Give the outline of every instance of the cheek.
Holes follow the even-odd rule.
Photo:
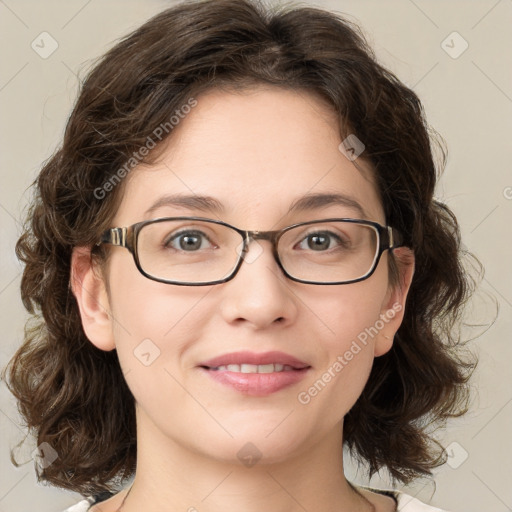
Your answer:
[[[322,343],[332,358],[333,352],[342,353],[349,349],[354,340],[361,342],[362,347],[372,346],[375,336],[375,326],[380,318],[381,310],[386,291],[387,283],[378,279],[378,275],[373,275],[372,279],[349,285],[320,290],[314,295],[310,294],[310,300],[304,301],[311,304],[310,308],[314,314],[320,329],[325,332]]]
[[[184,351],[198,336],[201,331],[202,319],[207,315],[199,315],[200,299],[208,290],[201,290],[199,294],[197,289],[172,286],[150,280],[139,273],[132,262],[127,262],[132,265],[125,268],[120,264],[112,274],[110,279],[112,292],[110,299],[115,343],[119,359],[129,385],[136,385],[139,377],[147,387],[151,378],[155,378],[156,372],[162,372],[164,368],[172,369]]]
[[[181,287],[168,285],[148,279],[139,272],[129,254],[121,254],[113,266],[110,274],[111,304],[114,321],[114,328],[117,334],[116,339],[126,339],[127,333],[133,343],[139,342],[148,337],[155,336],[155,343],[162,343],[185,316],[193,310],[198,294],[193,288]]]
[[[324,334],[318,337],[317,351],[319,355],[319,363],[314,374],[302,388],[297,398],[299,403],[307,407],[309,411],[324,411],[327,422],[333,424],[340,420],[357,401],[368,379],[374,359],[374,344],[377,336],[382,303],[386,290],[387,282],[376,279],[353,284],[334,290],[322,290],[317,297],[315,310],[319,328]]]
[[[187,401],[186,393],[179,383],[184,381],[180,366],[180,357],[197,337],[197,333],[190,324],[197,299],[193,300],[165,285],[150,281],[141,276],[146,281],[139,286],[136,278],[131,284],[119,288],[116,296],[112,297],[114,308],[114,337],[120,364],[127,384],[137,403],[149,417],[157,418],[161,425],[174,425],[179,406]],[[199,318],[195,316],[196,325]]]

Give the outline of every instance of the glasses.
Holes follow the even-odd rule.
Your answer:
[[[348,284],[364,280],[373,274],[383,252],[403,245],[403,238],[395,228],[384,226],[372,221],[346,218],[334,218],[298,223],[276,231],[249,231],[239,229],[222,221],[197,217],[167,217],[140,222],[128,227],[109,229],[103,233],[97,245],[106,244],[124,247],[131,252],[138,270],[149,279],[168,284],[194,286],[219,284],[232,280],[247,257],[250,240],[269,240],[272,244],[273,254],[277,263],[287,277],[301,283],[320,285]]]

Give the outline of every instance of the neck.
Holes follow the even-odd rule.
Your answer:
[[[137,470],[133,485],[121,511],[126,512],[141,510],[148,512],[174,511],[205,512],[233,512],[241,510],[245,512],[259,512],[263,510],[275,512],[303,512],[307,510],[317,510],[367,512],[374,510],[373,506],[346,481],[343,470],[342,425],[337,425],[335,429],[313,446],[280,461],[268,461],[263,457],[253,465],[240,463],[235,456],[232,460],[219,460],[189,449],[164,435],[138,410],[138,439]]]

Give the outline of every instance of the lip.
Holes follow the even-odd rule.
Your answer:
[[[310,366],[306,363],[286,353],[278,351],[273,351],[261,353],[257,353],[248,351],[239,351],[221,355],[200,363],[198,366],[211,368],[215,368],[223,365],[234,364],[242,364],[244,363],[256,365],[261,365],[273,363],[287,365],[291,366],[297,370],[306,368]]]
[[[312,366],[288,354],[276,351],[261,353],[242,351],[222,355],[203,362],[198,365],[200,371],[216,382],[229,387],[240,393],[251,396],[267,396],[294,384],[303,379]],[[292,370],[268,373],[246,373],[223,370],[216,370],[217,367],[232,364],[245,364],[261,365],[273,363],[291,366]]]

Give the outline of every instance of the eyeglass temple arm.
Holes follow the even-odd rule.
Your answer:
[[[397,230],[391,226],[387,226],[387,232],[389,247],[389,249],[392,249],[397,248],[403,246],[404,242],[402,234]]]
[[[127,228],[111,228],[103,233],[97,245],[104,243],[110,244],[116,246],[121,246],[126,247],[127,232]]]

